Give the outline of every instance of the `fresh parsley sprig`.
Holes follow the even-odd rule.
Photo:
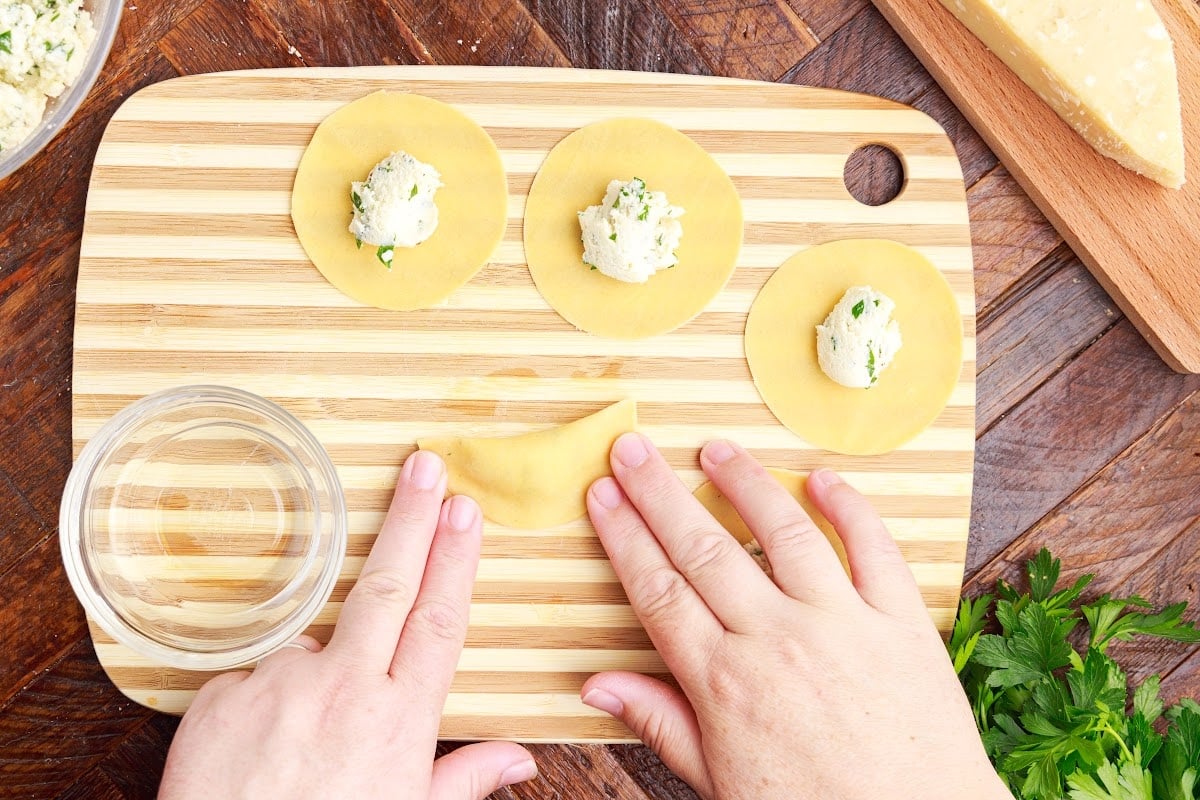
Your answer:
[[[1062,564],[1045,549],[1027,563],[1028,593],[999,580],[994,595],[962,600],[947,649],[970,701],[987,753],[1016,800],[1200,800],[1200,704],[1187,698],[1167,710],[1159,697],[1159,676],[1152,676],[1131,691],[1125,671],[1106,653],[1110,643],[1149,635],[1185,642],[1200,642],[1200,629],[1182,618],[1188,604],[1176,602],[1155,613],[1142,597],[1114,598],[1106,594],[1087,604],[1081,597],[1094,576],[1085,574],[1069,587],[1056,590]],[[1081,624],[1086,630],[1086,645],[1077,650],[1070,636]],[[988,633],[989,617],[993,617],[999,633]]]

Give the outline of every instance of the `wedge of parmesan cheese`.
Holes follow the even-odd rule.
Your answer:
[[[953,14],[1100,153],[1168,188],[1179,188],[1184,181],[1184,150],[1176,66],[1170,36],[1150,0],[939,0]]]

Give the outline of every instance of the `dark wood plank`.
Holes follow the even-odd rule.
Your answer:
[[[431,56],[396,9],[386,0],[360,0],[356,2],[332,4],[325,0],[295,0],[286,3],[260,2],[264,11],[277,25],[282,36],[294,53],[307,66],[359,66],[363,65],[433,63]],[[347,31],[354,31],[354,35],[347,35]]]
[[[82,779],[57,795],[57,800],[128,800],[128,796],[123,793],[111,780],[108,776],[98,770],[93,770]]]
[[[170,3],[126,3],[117,36],[105,68],[106,75],[121,76],[132,64],[158,55],[156,44],[206,0],[175,0]]]
[[[179,722],[179,718],[161,714],[155,714],[133,730],[132,734],[102,760],[92,772],[99,771],[120,790],[125,800],[154,800],[165,762],[166,753]]]
[[[55,258],[40,264],[26,263],[11,272],[0,284],[7,323],[11,324],[12,335],[5,338],[5,347],[0,353],[0,374],[4,375],[4,403],[0,409],[0,482],[14,502],[1,514],[11,520],[0,540],[0,574],[8,570],[16,560],[42,539],[55,533],[62,486],[71,463],[69,408],[64,415],[61,399],[68,395],[70,384],[73,294],[63,288],[73,283],[78,260],[77,242]],[[35,432],[39,435],[32,450],[26,443]]]
[[[13,564],[33,546],[37,541],[55,535],[56,528],[39,518],[37,511],[12,477],[5,472],[0,471],[0,529],[6,534],[0,538],[0,565],[4,565],[0,570],[5,570]]]
[[[609,747],[615,758],[652,800],[694,800],[699,797],[689,786],[667,768],[654,752],[646,747],[638,745],[623,745]]]
[[[89,642],[78,642],[47,672],[39,676],[0,708],[0,785],[13,796],[52,797],[76,783],[142,724],[156,713],[120,696],[96,663]],[[97,783],[102,786],[112,781],[98,776]]]
[[[1062,245],[1062,239],[1002,166],[993,170],[972,185],[968,194],[972,228],[972,237],[976,269],[976,305],[981,317],[980,326],[985,324],[984,317],[992,306],[1018,281],[1030,275],[1032,268]]]
[[[1113,584],[1109,590],[1116,596],[1140,595],[1148,598],[1160,606],[1167,603],[1185,601],[1189,604],[1188,619],[1200,625],[1200,595],[1194,577],[1200,574],[1200,523],[1195,523],[1176,536],[1123,581]],[[1168,687],[1169,696],[1173,701],[1183,696],[1200,697],[1196,683],[1191,683],[1190,694],[1184,694],[1187,673],[1175,674],[1200,654],[1200,646],[1182,644],[1160,639],[1141,638],[1132,642],[1116,642],[1109,652],[1127,671],[1132,681],[1139,683],[1151,674],[1173,675],[1172,686],[1179,686],[1179,695]],[[1167,531],[1161,528],[1148,534],[1158,542]],[[1190,584],[1183,582],[1180,576],[1194,576]]]
[[[965,185],[971,188],[983,177],[996,168],[998,161],[986,144],[976,133],[961,113],[939,87],[933,85],[912,100],[910,104],[928,114],[940,124],[953,141],[962,167]],[[977,265],[976,272],[977,279],[982,270]],[[969,195],[968,204],[972,202]]]
[[[1109,328],[1124,317],[1076,257],[1063,247],[1036,267],[1041,279],[1020,284],[1023,291],[1009,292],[1001,302],[992,305],[980,319],[977,348],[986,356],[977,363],[977,430],[984,433],[1007,411],[1029,395]]]
[[[570,0],[525,0],[525,4],[534,18],[553,40],[572,66],[596,69],[618,69],[706,74],[710,71],[695,46],[686,39],[659,7],[646,0],[637,0],[608,4],[600,9]]]
[[[789,4],[797,15],[801,18],[819,41],[825,40],[862,11],[871,7],[869,0],[844,0],[837,2],[826,0],[788,0]]]
[[[887,23],[871,6],[858,13],[823,42],[822,46],[811,53],[783,76],[781,82],[835,88],[878,95],[907,104],[934,86],[932,79]]]
[[[496,794],[498,798],[518,800],[559,800],[565,798],[610,798],[614,800],[647,800],[647,795],[621,766],[608,747],[593,745],[533,745],[529,747],[539,765],[539,776],[536,780],[514,786]]]
[[[1183,698],[1195,699],[1198,695],[1197,688],[1200,684],[1200,652],[1196,652],[1165,676],[1161,688],[1161,695],[1166,702],[1174,703]]]
[[[734,0],[659,0],[658,4],[674,24],[695,47],[711,72],[723,76],[772,81],[777,79],[817,46],[818,40],[801,19],[783,0],[763,0],[754,4]]]
[[[0,576],[0,606],[3,610],[4,623],[0,628],[0,673],[5,679],[0,685],[0,704],[4,703],[44,668],[58,659],[67,649],[87,638],[84,616],[69,586],[61,558],[57,535],[45,538]]]
[[[176,73],[159,53],[153,52],[138,58],[132,58],[118,71],[107,69],[92,91],[85,113],[77,113],[60,134],[27,165],[0,182],[0,194],[6,201],[0,204],[0,242],[4,243],[3,266],[0,270],[0,286],[7,282],[9,275],[19,267],[37,269],[77,243],[81,233],[87,182],[94,153],[107,121],[123,99],[140,87],[173,77]],[[56,290],[73,298],[73,276],[64,276]],[[20,198],[20,202],[7,202],[11,198]]]
[[[996,555],[1145,433],[1162,416],[1200,388],[1200,376],[1181,376],[1168,369],[1126,321],[1122,321],[978,439],[968,569],[972,573]]]
[[[1089,593],[1090,598],[1106,592],[1122,596],[1139,594],[1159,605],[1183,600],[1191,603],[1191,619],[1200,619],[1200,504],[1200,444],[1194,434],[1200,424],[1200,392],[1193,392],[1130,448],[1119,455],[1083,487],[986,564],[967,583],[964,590],[972,594],[989,591],[1000,576],[1023,587],[1023,565],[1042,545],[1063,560],[1063,582],[1071,581],[1085,572],[1098,576]],[[1138,680],[1151,673],[1168,671],[1195,651],[1195,646],[1154,640],[1114,646],[1114,654]]]
[[[293,47],[272,19],[259,4],[235,0],[206,0],[158,41],[158,48],[181,75],[235,69],[303,66],[305,62],[296,54],[288,50]]]
[[[441,1],[413,0],[392,0],[393,5],[434,62],[444,64],[481,64],[535,66],[567,66],[571,64],[561,50],[539,25],[526,7],[516,0],[481,0],[469,4]]]
[[[1200,393],[1194,390],[1153,425],[1147,434],[1121,453],[1044,520],[1030,527],[1025,535],[983,566],[965,586],[970,592],[981,589],[999,577],[1012,577],[1028,555],[1048,541],[1071,554],[1068,568],[1071,575],[1121,567],[1127,575],[1140,569],[1146,553],[1155,551],[1196,525],[1200,512],[1200,443],[1195,432],[1200,429]],[[1175,560],[1166,559],[1158,567],[1189,577],[1177,585],[1182,589],[1195,592],[1196,572],[1185,569],[1175,571]],[[1170,584],[1161,584],[1160,591],[1170,590]],[[1142,561],[1133,558],[1141,553]],[[1182,379],[1184,385],[1194,382]]]

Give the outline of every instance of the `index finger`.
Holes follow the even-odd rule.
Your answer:
[[[588,512],[600,540],[636,614],[670,671],[677,676],[696,674],[726,630],[697,592],[676,569],[616,481],[608,476],[593,483],[587,495]]]
[[[776,588],[737,541],[704,509],[682,483],[655,447],[641,433],[626,433],[614,443],[611,461],[615,477],[670,559],[726,628],[744,630],[762,618],[762,609],[778,595]],[[730,587],[739,587],[735,593]]]
[[[385,521],[355,584],[346,599],[331,639],[324,652],[369,672],[381,674],[387,673],[394,657],[402,631],[420,587],[446,488],[446,469],[440,457],[431,452],[418,450],[407,459],[402,469]]]

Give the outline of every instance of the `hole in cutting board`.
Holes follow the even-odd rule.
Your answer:
[[[843,178],[848,191],[859,202],[869,206],[880,206],[892,201],[901,193],[905,182],[905,172],[900,156],[889,148],[881,145],[867,145],[856,150],[850,154],[844,167]]]

